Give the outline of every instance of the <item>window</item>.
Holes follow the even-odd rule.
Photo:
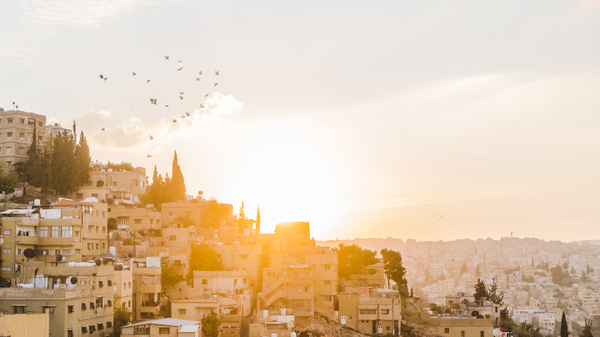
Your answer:
[[[13,118],[7,118],[7,122],[9,123],[13,123]]]
[[[12,138],[13,136],[13,132],[7,132],[7,138]]]
[[[24,135],[24,133],[20,133],[20,134],[19,138],[20,136],[20,140],[24,140],[25,133]]]
[[[248,259],[248,255],[244,254],[242,256],[241,254],[241,259]]]
[[[141,224],[142,223],[142,219],[134,219],[134,223],[137,224]]]
[[[43,124],[40,120],[40,122],[38,122],[38,126],[41,127],[43,126]]]
[[[12,147],[8,146],[6,149],[6,153],[8,154],[12,154]]]
[[[90,309],[95,309],[95,303],[94,302],[90,302]]]
[[[74,307],[73,305],[69,305],[68,308],[68,313],[73,313],[74,311]]]
[[[484,331],[480,331],[480,337],[485,337]]]
[[[25,313],[25,310],[26,306],[24,305],[16,305],[14,306],[13,307],[13,312],[14,314],[18,314]]]
[[[330,285],[331,283],[331,281],[329,280],[325,280],[324,283],[326,285]]]
[[[10,272],[11,271],[11,267],[7,266],[3,266],[2,269],[2,271],[6,272]]]
[[[465,337],[465,331],[461,331],[461,337]]]
[[[384,315],[388,315],[390,312],[390,310],[388,309],[381,309],[381,314]]]
[[[69,249],[63,249],[62,251],[62,255],[71,255],[71,250]]]
[[[170,332],[168,327],[160,327],[159,330],[159,334],[169,334]]]
[[[168,216],[172,217],[173,215],[174,217],[174,212],[173,211],[169,211],[168,214]]]
[[[98,330],[103,330],[104,328],[104,324],[102,323],[98,323]]]
[[[96,327],[94,325],[90,325],[89,328],[89,332],[92,333],[95,331],[96,331]]]
[[[99,288],[103,288],[103,282],[101,279],[98,284],[99,286]]]
[[[106,321],[106,326],[108,329],[112,328],[112,321],[108,321],[107,323]]]
[[[176,241],[176,235],[170,235],[169,237],[169,241]]]
[[[361,309],[359,310],[360,314],[376,314],[377,312],[377,310],[375,309]]]
[[[23,249],[19,248],[17,250],[17,255],[22,255],[22,250]]]
[[[48,237],[48,227],[44,227],[46,226],[42,227],[39,227],[38,229],[39,237]]]
[[[25,152],[25,148],[23,147],[19,147],[19,154],[24,154]]]
[[[112,281],[110,278],[107,282],[108,286],[112,286]]]
[[[82,303],[81,306],[81,310],[83,311],[87,310],[86,303]]]
[[[449,333],[449,330],[451,329],[447,328],[444,328],[444,333]]]
[[[202,283],[203,285],[207,285],[208,283],[207,284],[207,279],[202,279]]]
[[[330,270],[330,265],[324,265],[324,269],[326,270]]]
[[[60,255],[61,250],[59,249],[55,249],[55,253],[54,251],[55,254],[53,255]]]
[[[62,226],[62,234],[61,232],[62,237],[69,238],[72,236],[72,227],[68,226]]]
[[[9,248],[5,248],[2,250],[3,254],[11,254],[11,249]]]
[[[25,119],[24,118],[20,118],[20,122],[21,124],[25,124]]]
[[[82,334],[83,333],[87,333],[87,326],[82,326],[81,329]]]
[[[80,249],[76,249],[75,252],[76,255],[81,255],[81,250]]]
[[[55,226],[51,227],[52,230],[51,235],[53,237],[60,237],[61,233],[61,227]]]
[[[178,309],[178,313],[181,315],[185,315],[186,313],[186,309]]]
[[[112,306],[112,300],[108,299],[110,300],[107,300],[107,306],[110,307]]]
[[[74,334],[72,329],[70,329],[66,331],[68,332],[67,337],[74,337]]]
[[[43,312],[46,313],[53,314],[54,312],[54,306],[42,306],[43,308]]]
[[[5,235],[10,235],[12,234],[12,230],[4,230],[3,233]]]

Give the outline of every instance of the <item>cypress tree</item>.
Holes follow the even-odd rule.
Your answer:
[[[57,195],[67,195],[75,191],[76,185],[74,177],[75,175],[75,159],[74,152],[75,150],[74,137],[64,132],[62,134],[58,134],[54,139],[53,150],[51,157],[51,167],[50,178],[51,176],[50,186]]]
[[[565,312],[563,311],[562,317],[561,320],[561,325],[560,336],[563,337],[568,337],[569,335],[568,329]]]
[[[75,174],[76,186],[79,187],[86,184],[89,180],[90,176],[89,170],[90,170],[89,166],[91,161],[90,154],[90,150],[85,137],[83,131],[82,131],[79,138],[79,142],[75,149],[74,155],[75,165]]]
[[[174,201],[181,200],[185,200],[185,191],[186,191],[184,182],[184,178],[179,165],[176,150],[174,153],[174,157],[172,165],[172,176],[171,185],[172,197]]]

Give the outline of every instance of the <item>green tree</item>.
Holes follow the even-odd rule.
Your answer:
[[[568,327],[565,313],[563,310],[561,321],[560,336],[563,337],[569,337]]]
[[[467,264],[468,263],[464,262],[461,268],[460,274],[461,276],[467,273],[468,273],[468,269]]]
[[[224,270],[221,258],[209,245],[205,244],[192,244],[191,249],[191,262],[190,266],[193,271],[215,271]]]
[[[118,229],[117,222],[116,218],[112,217],[110,217],[109,219],[108,217],[107,224],[108,230],[116,230]]]
[[[109,161],[108,162],[105,167],[107,171],[108,170],[110,169],[114,171],[133,171],[133,164],[129,162],[113,163]]]
[[[219,333],[220,321],[217,314],[215,312],[211,311],[210,315],[206,315],[201,319],[202,331],[202,335],[206,337],[218,337]]]
[[[75,173],[76,187],[78,188],[88,183],[90,176],[90,164],[91,160],[89,147],[83,131],[80,134],[79,141],[75,149],[74,155],[75,167]]]
[[[409,295],[408,290],[407,281],[405,277],[406,271],[402,264],[402,257],[400,253],[396,251],[390,250],[385,248],[381,250],[381,254],[383,258],[384,266],[384,271],[388,279],[388,287],[390,279],[396,283],[401,296],[406,297]]]
[[[503,303],[504,293],[498,291],[497,286],[495,279],[493,279],[493,282],[488,291],[487,300],[491,301],[493,303],[498,305],[502,305]]]
[[[42,187],[44,171],[43,164],[40,152],[38,147],[37,134],[37,129],[34,125],[34,129],[32,142],[27,152],[28,159],[24,162],[24,173],[23,171],[24,178],[29,184],[38,187]]]
[[[352,275],[358,275],[372,273],[367,267],[372,265],[378,262],[375,251],[364,249],[355,244],[347,245],[343,243],[339,245],[338,252],[338,274],[340,279],[350,280]]]
[[[478,278],[475,287],[475,292],[473,295],[477,303],[482,304],[484,300],[488,298],[488,294],[487,289],[485,284],[482,280]]]
[[[185,191],[186,191],[183,174],[182,175],[181,169],[178,163],[178,159],[176,151],[174,153],[174,157],[172,165],[172,179],[171,183],[172,185],[171,190],[173,201],[185,200]]]
[[[164,293],[167,289],[176,285],[184,279],[180,273],[181,268],[173,264],[168,264],[170,265],[163,266],[161,270],[161,284],[162,290]]]
[[[217,200],[213,198],[203,204],[202,217],[201,227],[208,228],[219,229],[227,220],[229,211],[226,205],[218,202]]]
[[[53,142],[53,148],[51,160],[50,178],[51,176],[50,186],[56,195],[67,195],[75,191],[76,187],[75,179],[72,178],[75,176],[75,163],[74,156],[75,146],[74,137],[65,132],[55,135]]]
[[[117,337],[121,336],[121,327],[125,326],[131,323],[132,313],[125,307],[124,303],[123,306],[115,309],[114,311],[113,326],[113,331],[112,336]]]
[[[15,184],[17,180],[17,173],[14,171],[10,171],[6,173],[0,172],[0,192],[9,193],[13,193],[15,189],[14,188]]]
[[[584,337],[593,337],[592,332],[592,320],[585,319],[585,322],[583,330],[581,335],[579,336]]]

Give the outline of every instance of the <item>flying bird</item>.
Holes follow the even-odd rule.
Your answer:
[[[150,79],[148,79],[147,82],[148,83],[152,80]]]
[[[208,97],[209,96],[208,92],[207,95],[206,93],[204,97]]]
[[[149,135],[149,139],[150,141],[154,139],[155,138],[151,135]]]
[[[185,112],[186,116],[188,116],[189,118],[190,114],[189,112]]]
[[[185,94],[185,92],[180,92],[180,96],[181,95]]]
[[[173,123],[176,123],[177,121],[177,119],[172,119]]]
[[[169,60],[169,56],[164,56],[165,60]]]
[[[183,69],[183,67],[179,68],[176,70],[179,71]]]
[[[214,86],[216,87],[218,84],[219,83],[215,83]]]
[[[165,105],[165,107],[169,107],[169,105]]]
[[[149,98],[151,103],[152,104],[157,105],[157,99],[153,98]]]
[[[199,71],[198,74],[201,75],[202,75],[202,71]]]
[[[202,104],[200,104],[199,108],[204,108],[206,107]]]
[[[147,155],[147,159],[148,158],[152,157],[152,155]]]
[[[183,98],[183,96],[179,96],[180,100],[184,99]]]
[[[104,81],[108,80],[106,79],[108,78],[103,75],[99,75],[100,79],[103,79]]]
[[[186,117],[186,115],[181,116],[182,119],[185,119]]]
[[[217,71],[219,70],[215,71],[215,75],[219,75],[219,71]]]
[[[132,76],[136,76],[136,75],[135,71],[132,71]]]
[[[105,128],[100,129],[103,131],[105,131]]]
[[[183,61],[181,60],[177,61],[180,63]]]
[[[199,81],[201,79],[197,77],[196,76],[196,81]]]

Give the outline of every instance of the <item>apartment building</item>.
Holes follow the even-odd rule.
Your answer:
[[[147,257],[143,266],[135,266],[132,270],[134,287],[133,288],[133,302],[132,321],[137,322],[145,320],[158,318],[161,302],[160,303],[161,285],[161,269],[160,258],[156,257]]]
[[[90,165],[90,179],[87,185],[82,187],[78,193],[77,199],[83,199],[89,196],[95,196],[90,194],[98,194],[96,197],[100,200],[110,198],[119,203],[134,204],[139,202],[139,196],[146,193],[147,184],[146,171],[144,167],[136,167],[129,171],[114,171],[111,169],[106,169],[104,164],[93,161]],[[103,188],[105,189],[99,190],[96,188]]]
[[[133,272],[131,266],[131,260],[124,263],[119,263],[114,265],[114,282],[115,291],[114,304],[116,308],[124,307],[133,313]]]
[[[121,327],[121,336],[128,336],[160,337],[164,336],[175,337],[201,337],[201,321],[195,321],[170,318],[165,318],[163,319],[152,320]]]
[[[23,276],[17,286],[6,288],[0,288],[0,311],[17,314],[47,313],[49,317],[50,335],[71,337],[80,336],[93,337],[102,335],[111,331],[113,324],[113,300],[114,296],[113,279],[113,265],[109,264],[78,262],[59,262],[49,263],[41,261],[31,261],[23,264],[22,269]]]
[[[430,321],[438,327],[438,335],[444,337],[493,337],[493,319],[459,318],[443,318],[441,319],[434,319]]]
[[[365,334],[389,334],[398,335],[401,327],[401,301],[397,291],[371,291],[366,294],[361,294],[357,292],[351,293],[339,293],[339,313],[341,324],[349,326]]]
[[[33,140],[34,127],[36,130],[36,134],[39,148],[43,151],[46,146],[45,142],[46,136],[46,116],[18,110],[8,110],[0,109],[0,162],[6,163],[8,167],[19,162],[23,162],[27,160],[27,152]]]
[[[13,314],[0,313],[0,336],[49,336],[49,313],[35,313]]]
[[[327,247],[315,247],[307,257],[307,261],[313,268],[312,272],[313,276],[314,295],[315,311],[324,315],[332,319],[334,318],[334,304],[338,291],[338,253]]]
[[[108,205],[108,218],[115,218],[117,225],[123,225],[127,226],[133,230],[143,233],[150,233],[154,232],[157,236],[162,228],[161,221],[161,213],[152,209],[144,208],[138,208],[121,205]]]
[[[1,234],[2,259],[0,277],[6,279],[11,279],[14,285],[23,278],[22,265],[31,259],[39,261],[73,261],[78,262],[82,260],[82,220],[78,213],[71,210],[21,209],[10,209],[1,213],[0,221],[2,229]]]
[[[60,210],[66,214],[70,213],[72,217],[82,219],[81,242],[81,253],[84,259],[92,259],[108,253],[107,206],[105,203],[98,202],[94,199],[83,201],[76,201],[68,199],[62,199],[51,205],[52,208]]]

